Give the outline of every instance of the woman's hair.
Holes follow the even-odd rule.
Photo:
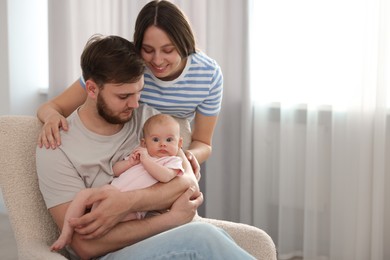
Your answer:
[[[103,36],[95,33],[88,41],[81,56],[81,67],[84,80],[93,79],[100,87],[106,83],[133,83],[138,81],[142,76],[144,72],[145,66],[142,59],[131,42],[119,36]]]
[[[175,5],[170,2],[162,0],[154,0],[144,6],[138,15],[135,26],[135,30],[133,38],[135,47],[139,53],[141,51],[144,34],[147,29],[148,28],[153,25],[166,32],[168,36],[177,49],[181,57],[184,58],[196,52],[195,42],[195,38],[189,22],[184,13]]]

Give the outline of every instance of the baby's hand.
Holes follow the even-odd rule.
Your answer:
[[[136,154],[141,162],[146,158],[150,157],[149,156],[149,155],[146,148],[139,146],[141,147],[137,147],[134,151],[134,154]]]
[[[134,152],[130,155],[129,154],[128,160],[130,164],[131,165],[133,166],[139,164],[140,162],[140,160],[139,155]]]

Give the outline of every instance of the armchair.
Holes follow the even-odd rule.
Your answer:
[[[49,246],[58,237],[58,230],[47,209],[39,189],[35,163],[35,157],[36,141],[41,125],[38,119],[32,116],[0,116],[0,185],[8,212],[11,225],[14,232],[18,250],[18,259],[35,259],[39,260],[46,259],[54,260],[67,259],[65,252],[51,252]],[[225,229],[233,238],[237,243],[257,258],[260,259],[276,259],[276,253],[275,246],[271,238],[263,230],[247,225],[212,219],[203,218],[199,218],[198,221],[206,221],[221,227]]]

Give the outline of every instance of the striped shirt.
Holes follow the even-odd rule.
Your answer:
[[[187,60],[187,64],[179,77],[171,81],[163,81],[155,77],[147,67],[144,76],[145,85],[141,93],[140,103],[145,103],[153,107],[163,113],[169,114],[179,118],[185,118],[192,121],[196,111],[206,116],[217,116],[221,108],[223,89],[223,76],[220,68],[216,61],[210,58],[201,52],[190,54]],[[80,83],[85,89],[85,82],[81,76]]]

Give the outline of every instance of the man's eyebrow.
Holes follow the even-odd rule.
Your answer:
[[[117,93],[118,96],[126,96],[135,95],[142,91],[144,89],[145,85],[143,85],[141,89],[135,92],[131,93],[125,92],[127,93]]]
[[[145,84],[143,84],[142,88],[139,90],[135,92],[131,93],[119,93],[119,95],[134,95],[140,92],[145,88]]]

